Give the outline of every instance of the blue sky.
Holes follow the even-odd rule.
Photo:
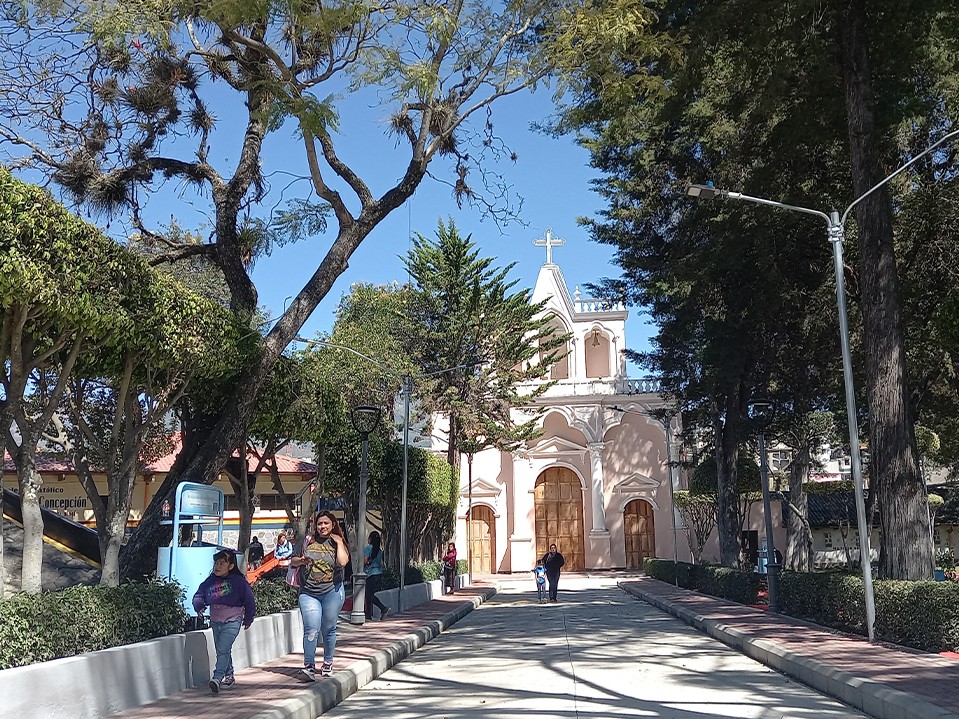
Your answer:
[[[554,260],[561,268],[572,293],[576,286],[619,274],[611,247],[592,242],[576,218],[594,215],[602,206],[601,198],[590,189],[589,181],[594,175],[587,152],[576,145],[571,137],[554,138],[530,129],[530,123],[543,120],[554,108],[547,90],[535,94],[505,98],[494,104],[493,120],[497,135],[518,155],[515,162],[505,159],[491,166],[510,185],[512,194],[524,198],[518,219],[502,227],[474,207],[457,208],[449,186],[427,177],[410,201],[390,215],[359,247],[345,272],[302,330],[305,337],[330,328],[336,303],[354,282],[388,283],[407,279],[400,257],[408,251],[411,236],[417,233],[432,237],[439,219],[453,218],[462,234],[471,234],[484,256],[495,258],[498,267],[516,262],[512,276],[520,286],[532,288],[545,258],[545,249],[532,244],[549,229],[567,244],[554,250]],[[341,106],[341,128],[364,126],[371,131],[337,138],[341,157],[356,167],[377,195],[402,171],[403,154],[369,120],[384,109],[347,103]],[[317,266],[331,240],[320,238],[276,249],[271,256],[260,259],[253,273],[262,304],[271,316],[279,316],[290,296],[296,294]],[[647,349],[650,330],[638,308],[631,308],[626,330],[630,349]],[[304,181],[287,188],[286,196],[302,196],[310,190]],[[285,146],[282,153],[288,160],[301,153],[299,145]],[[278,176],[270,180],[275,190],[284,184]],[[628,374],[638,376],[640,371],[632,365]]]

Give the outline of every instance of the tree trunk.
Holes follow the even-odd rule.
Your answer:
[[[44,528],[39,498],[39,489],[42,481],[35,464],[35,454],[36,442],[30,442],[25,438],[15,456],[18,473],[19,494],[21,501],[23,532],[21,583],[20,590],[25,593],[38,594],[42,588],[42,553]]]
[[[176,487],[185,476],[185,468],[196,461],[202,450],[212,451],[212,447],[203,441],[216,417],[186,413],[183,419],[182,448],[170,470],[154,494],[142,517],[137,529],[121,552],[120,565],[122,578],[143,578],[155,573],[158,547],[169,545],[172,539],[172,526],[159,524],[163,520],[162,507],[164,500],[174,501]]]
[[[918,470],[918,456],[906,381],[892,225],[893,210],[889,193],[883,188],[861,201],[855,208],[861,246],[860,275],[866,358],[871,460],[874,464],[881,530],[880,576],[891,579],[912,580],[932,579],[934,560],[926,510],[926,492]],[[841,22],[842,60],[854,195],[860,197],[883,178],[876,143],[876,114],[872,84],[867,25],[867,0],[850,0]]]
[[[109,511],[109,517],[103,528],[98,534],[102,565],[100,581],[100,585],[114,587],[119,585],[120,575],[120,569],[119,560],[126,523],[129,513],[129,509],[116,509],[111,507]]]
[[[810,462],[808,444],[804,443],[796,452],[791,464],[789,474],[790,509],[787,525],[787,543],[785,555],[785,564],[788,569],[799,572],[807,572],[812,570],[813,560],[812,537],[808,520],[808,496],[804,490],[804,484],[808,479]]]
[[[728,567],[737,567],[741,550],[741,528],[737,477],[738,437],[734,417],[738,417],[739,404],[731,394],[726,394],[724,419],[714,418],[714,425],[716,432],[717,492],[717,525],[721,565]]]

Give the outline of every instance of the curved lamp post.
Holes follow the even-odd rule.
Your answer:
[[[358,405],[351,410],[351,421],[355,430],[361,435],[361,460],[359,482],[359,491],[356,530],[356,549],[353,562],[355,568],[359,568],[353,575],[353,605],[350,615],[350,623],[361,625],[365,623],[365,592],[366,576],[363,563],[363,550],[366,540],[367,491],[368,483],[368,464],[367,460],[369,435],[374,431],[380,420],[381,410],[378,406],[368,405]]]
[[[748,404],[748,416],[758,435],[758,444],[760,459],[760,473],[766,540],[766,568],[769,612],[779,613],[779,571],[782,567],[777,560],[772,518],[769,486],[768,463],[765,441],[765,433],[774,418],[777,406],[769,399],[753,399]]]
[[[688,186],[687,196],[705,200],[718,197],[739,200],[814,215],[825,220],[827,227],[827,237],[833,248],[834,266],[843,366],[851,465],[855,491],[861,562],[864,585],[867,634],[870,641],[874,641],[875,603],[871,570],[871,554],[868,528],[866,521],[864,490],[850,345],[842,255],[845,222],[856,205],[941,145],[959,135],[959,129],[945,135],[857,198],[848,206],[841,216],[834,209],[828,213],[817,210],[778,202],[717,188],[710,184]]]

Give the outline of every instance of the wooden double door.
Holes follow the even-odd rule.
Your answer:
[[[642,568],[644,558],[649,557],[655,557],[655,529],[653,507],[647,502],[643,500],[631,500],[624,509],[624,523],[626,562],[627,568]]]
[[[494,572],[495,540],[495,519],[492,510],[488,507],[480,505],[472,507],[469,514],[470,534],[470,555],[472,559],[472,570],[474,575],[485,574],[490,574]]]
[[[547,552],[550,544],[555,544],[566,561],[562,571],[582,571],[585,567],[583,504],[582,490],[579,478],[572,470],[560,467],[545,470],[536,480],[534,495],[536,556],[541,557]],[[514,571],[522,569],[513,567]]]

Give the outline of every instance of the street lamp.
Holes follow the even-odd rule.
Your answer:
[[[356,526],[356,550],[354,554],[353,595],[353,605],[350,615],[350,623],[361,625],[365,623],[365,592],[366,576],[363,563],[363,548],[366,541],[366,523],[368,472],[368,442],[370,433],[374,430],[379,422],[381,411],[378,406],[368,405],[359,405],[352,408],[351,419],[354,428],[361,436],[361,461],[359,483],[358,514]],[[358,566],[360,571],[354,571]]]
[[[941,145],[959,134],[958,129],[945,135],[857,198],[849,205],[841,216],[834,209],[828,213],[804,207],[796,206],[725,190],[720,190],[709,184],[688,186],[687,196],[702,199],[710,199],[718,196],[780,208],[817,216],[825,220],[827,227],[827,238],[832,245],[837,298],[850,449],[851,467],[854,483],[860,545],[860,554],[864,585],[867,632],[870,641],[874,641],[875,604],[871,570],[871,552],[869,544],[869,530],[866,521],[864,490],[850,345],[842,255],[845,222],[856,205]]]
[[[758,434],[758,440],[760,460],[760,472],[766,539],[766,569],[769,612],[779,613],[779,571],[781,567],[777,559],[773,529],[770,498],[768,468],[768,460],[765,441],[765,432],[773,420],[776,409],[774,402],[767,399],[754,399],[748,403],[748,415]]]

